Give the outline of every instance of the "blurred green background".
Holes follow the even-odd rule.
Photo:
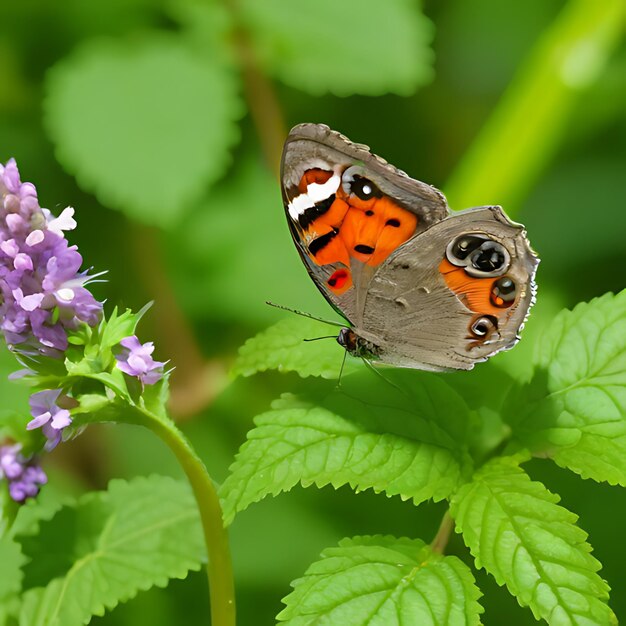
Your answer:
[[[98,298],[137,309],[151,299],[156,303],[140,328],[140,339],[156,341],[156,357],[174,364],[172,410],[218,481],[222,480],[253,419],[275,396],[298,385],[297,377],[269,374],[231,381],[227,374],[242,341],[287,314],[264,305],[267,299],[328,317],[330,310],[307,276],[288,234],[275,175],[280,146],[287,128],[299,122],[323,122],[371,148],[413,176],[445,190],[454,209],[494,202],[527,226],[530,240],[541,257],[538,303],[528,326],[526,343],[494,360],[523,375],[533,336],[558,308],[626,287],[626,55],[623,0],[528,0],[520,4],[491,0],[393,0],[291,1],[269,0],[96,0],[24,1],[4,4],[0,29],[0,160],[16,157],[23,179],[37,184],[41,203],[55,212],[74,205],[79,228],[70,235],[89,267],[108,271],[107,282],[93,287]],[[441,505],[413,506],[369,493],[298,488],[279,498],[255,505],[238,517],[231,529],[241,625],[271,624],[291,580],[302,574],[323,548],[348,535],[375,533],[432,538],[444,510]],[[127,427],[98,427],[57,449],[46,462],[52,481],[41,496],[50,499],[106,486],[109,479],[153,472],[179,474],[172,456],[151,434]],[[531,474],[562,495],[565,507],[577,512],[613,591],[611,604],[618,616],[626,619],[623,528],[626,500],[619,489],[584,481],[539,459],[530,464]],[[203,572],[143,594],[92,624],[172,624],[209,622]],[[483,573],[478,573],[487,625],[534,623],[533,616]],[[3,410],[27,411],[25,390],[1,383]],[[453,537],[448,551],[469,560],[459,540]],[[2,352],[2,371],[11,372],[16,365]]]

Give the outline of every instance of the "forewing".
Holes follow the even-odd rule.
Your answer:
[[[401,246],[450,214],[444,196],[435,188],[413,179],[370,152],[367,146],[356,144],[324,125],[302,124],[291,130],[284,147],[281,170],[283,200],[290,230],[300,254],[313,280],[329,302],[353,324],[362,325],[368,287],[378,268]]]

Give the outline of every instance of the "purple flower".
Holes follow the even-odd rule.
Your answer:
[[[0,165],[0,303],[0,327],[8,344],[18,352],[56,356],[68,348],[67,331],[76,328],[80,322],[95,326],[101,318],[102,306],[84,286],[95,277],[79,271],[83,259],[75,246],[70,246],[64,236],[64,231],[73,229],[76,225],[71,207],[64,209],[59,217],[55,217],[46,209],[39,207],[35,185],[21,182],[15,159],[11,159],[5,166]]]
[[[9,493],[14,501],[21,503],[30,497],[35,497],[38,493],[41,485],[47,483],[47,478],[44,472],[34,459],[26,459],[21,453],[21,444],[8,445],[0,446],[0,479],[4,478],[8,481]]]
[[[116,357],[118,368],[125,373],[139,378],[143,384],[152,385],[162,378],[165,363],[156,361],[151,356],[154,350],[154,346],[152,342],[148,342],[142,345],[139,341],[137,337],[134,335],[123,339],[120,343],[123,349]]]
[[[72,423],[69,411],[58,406],[57,403],[62,390],[45,390],[32,394],[29,401],[33,418],[27,425],[27,430],[30,430],[41,427],[44,434],[48,440],[45,447],[49,451],[56,447],[61,440],[63,430]]]

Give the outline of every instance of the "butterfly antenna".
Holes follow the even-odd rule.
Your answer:
[[[315,320],[320,322],[339,327],[345,327],[346,324],[335,321],[327,320],[302,311],[291,308],[268,301],[266,301],[266,304],[275,308],[276,308],[294,313],[300,316]]]
[[[330,336],[326,336],[311,338],[306,338],[302,340],[306,342],[318,341],[316,340],[327,339],[337,339],[337,335],[328,335]]]

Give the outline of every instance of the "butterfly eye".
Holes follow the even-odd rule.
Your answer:
[[[474,321],[470,327],[471,334],[480,339],[488,337],[493,331],[497,329],[497,319],[492,316],[481,316]]]

